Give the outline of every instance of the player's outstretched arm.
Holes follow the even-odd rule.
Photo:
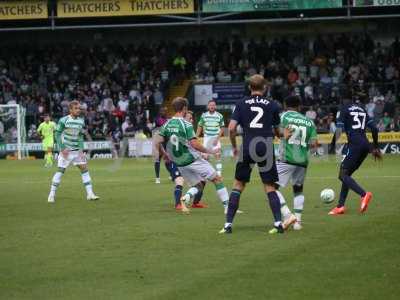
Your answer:
[[[164,137],[159,135],[160,134],[156,134],[154,138],[154,142],[155,141],[153,146],[155,150],[157,150],[156,152],[160,153],[162,157],[163,157],[166,162],[170,161],[170,159],[163,145],[164,141],[165,141]]]
[[[198,138],[201,137],[203,130],[203,128],[200,124],[199,122],[196,132],[196,135]]]
[[[209,149],[209,150],[202,145],[196,138],[194,138],[189,141],[190,145],[196,150],[202,153],[211,154],[215,154],[220,150],[216,149]]]

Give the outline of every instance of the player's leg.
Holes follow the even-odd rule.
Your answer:
[[[160,183],[160,158],[159,158],[155,160],[154,163],[155,179],[155,183],[158,184]]]
[[[97,200],[100,198],[99,197],[95,195],[93,191],[92,182],[89,171],[86,164],[79,164],[78,167],[80,169],[81,173],[82,183],[84,184],[86,191],[87,196],[87,200]]]
[[[206,208],[208,207],[207,204],[206,204],[201,201],[202,199],[203,194],[206,183],[206,181],[202,181],[203,188],[196,194],[193,201],[192,208]]]
[[[178,167],[178,169],[185,182],[188,186],[190,186],[189,190],[181,197],[180,202],[180,210],[185,213],[187,213],[191,211],[188,207],[191,203],[196,195],[202,188],[202,183],[201,185],[202,180],[201,176],[197,173],[196,172],[193,167],[193,163],[187,166]]]
[[[228,209],[229,195],[228,191],[224,184],[222,180],[222,177],[217,175],[213,178],[211,180],[214,184],[218,198],[219,198],[224,208],[224,213],[227,214]]]
[[[276,192],[275,185],[272,183],[265,183],[264,181],[264,189],[267,196],[268,201],[274,220],[274,224],[273,222],[274,227],[273,229],[268,232],[272,234],[279,233],[283,233],[284,231],[282,221],[281,207],[279,197],[277,193]]]
[[[226,221],[223,228],[219,233],[232,233],[232,225],[236,214],[238,210],[241,195],[245,188],[246,184],[250,179],[253,165],[252,165],[250,160],[242,159],[236,163],[235,173],[235,177],[232,190],[229,197],[228,207],[226,215]]]
[[[292,214],[290,210],[287,205],[286,201],[283,195],[279,190],[281,186],[282,188],[286,187],[290,180],[292,174],[292,170],[289,165],[278,161],[277,165],[277,169],[279,180],[275,183],[276,193],[277,193],[280,200],[281,210],[282,216],[284,221],[291,219]],[[285,227],[285,223],[287,222],[284,222],[284,229]]]
[[[235,216],[238,211],[240,199],[241,195],[245,188],[246,184],[246,182],[238,181],[240,180],[235,179],[234,181],[232,190],[230,194],[229,199],[228,206],[226,214],[226,220],[223,229],[221,229],[219,233],[225,233],[229,234],[232,233],[232,227]]]
[[[190,212],[190,209],[188,208],[192,202],[197,193],[201,190],[202,190],[203,186],[200,180],[198,183],[190,187],[183,197],[181,197],[181,210],[186,213]]]
[[[280,200],[278,195],[276,191],[275,184],[279,179],[274,157],[272,157],[271,160],[266,160],[256,163],[258,164],[259,172],[262,181],[264,185],[264,189],[269,203],[270,208],[272,212],[274,220],[274,228],[270,232],[271,234],[278,233],[283,233],[284,231],[282,223],[282,217]]]
[[[336,215],[345,213],[345,204],[346,200],[349,190],[352,190],[356,193],[360,195],[362,199],[366,197],[368,203],[373,195],[367,192],[352,178],[352,174],[357,170],[364,160],[369,153],[365,150],[354,147],[349,146],[348,151],[342,162],[339,173],[339,179],[342,183],[341,191],[340,193],[338,205],[328,213],[331,215]]]
[[[297,221],[297,220],[295,216],[290,210],[283,195],[279,190],[280,186],[277,184],[275,184],[275,189],[280,201],[281,212],[282,218],[282,226],[284,230],[290,229],[288,228]]]
[[[174,175],[173,177],[172,173],[174,170],[174,163],[170,161],[164,161],[164,165],[168,173],[169,175],[170,173],[169,179],[172,180],[173,180]]]
[[[293,227],[296,231],[302,229],[302,215],[304,207],[305,198],[303,192],[303,188],[307,169],[303,167],[297,166],[292,166],[293,169],[292,178],[291,178],[293,186],[293,196],[294,194],[293,203],[293,209],[295,214],[296,220],[296,222]]]
[[[48,159],[48,144],[47,140],[43,140],[42,145],[44,153],[44,159],[46,169],[48,166],[49,168]]]
[[[222,168],[223,170],[222,161],[222,153],[220,152],[216,154],[215,155],[216,163],[215,168],[216,166],[217,174],[220,176],[222,176]],[[215,148],[222,149],[220,141],[218,141],[218,143],[213,147]],[[213,144],[214,146],[215,140],[215,139],[214,139]],[[217,137],[216,139],[218,139]]]
[[[175,184],[174,192],[175,204],[175,208],[176,210],[180,210],[182,209],[180,201],[182,197],[182,193],[183,189],[184,179],[175,164],[171,163],[169,172],[171,177]]]
[[[84,153],[82,151],[78,151],[73,153],[74,157],[73,158],[73,163],[80,169],[82,182],[85,187],[87,196],[87,200],[97,200],[100,198],[94,194],[93,190],[92,181],[87,165],[86,157]]]
[[[213,182],[216,190],[217,195],[223,205],[225,209],[227,209],[229,197],[228,191],[224,185],[221,177],[217,175],[216,171],[209,162],[204,159],[200,158],[193,162],[191,165],[187,166],[197,177],[198,175],[201,182],[205,180]]]
[[[176,210],[180,210],[181,208],[180,200],[182,196],[183,186],[184,180],[182,176],[175,178],[174,198],[175,200],[175,208]]]
[[[64,157],[61,153],[59,153],[58,158],[58,169],[56,173],[53,176],[51,184],[50,192],[48,196],[48,202],[50,203],[54,203],[55,199],[56,191],[59,186],[61,182],[61,179],[66,169],[69,165],[71,161],[70,155],[68,153],[68,157]]]
[[[296,231],[302,229],[302,215],[304,207],[305,198],[303,192],[303,185],[293,185],[293,189],[294,199],[293,198],[294,206],[294,213],[296,218],[296,222],[293,227]]]
[[[53,148],[52,146],[47,148],[47,153],[46,164],[51,167],[53,164]]]

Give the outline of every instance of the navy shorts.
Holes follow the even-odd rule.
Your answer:
[[[169,170],[172,181],[175,181],[175,179],[182,176],[178,168],[175,163],[171,162],[169,166]]]
[[[256,163],[259,169],[259,174],[261,179],[264,184],[272,184],[278,181],[279,179],[273,151],[271,158],[264,159],[255,161],[246,150],[239,160],[236,165],[235,175],[235,179],[242,182],[249,182],[251,177],[251,172]],[[265,157],[266,151],[265,149],[260,149],[257,153],[257,157]]]
[[[370,152],[370,149],[369,144],[361,145],[349,145],[351,144],[347,145],[347,151],[345,152],[345,156],[343,160],[341,165],[341,169],[347,169],[350,175],[356,171],[361,165]]]

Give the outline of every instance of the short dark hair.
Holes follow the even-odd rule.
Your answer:
[[[175,112],[181,112],[186,107],[188,107],[188,100],[186,98],[180,97],[176,97],[172,102],[172,106]]]
[[[300,106],[301,102],[301,100],[299,96],[297,96],[293,95],[295,96],[290,96],[285,99],[284,101],[287,107],[295,108]]]
[[[76,100],[74,100],[68,103],[70,104],[68,105],[69,109],[73,109],[71,108],[75,106],[80,106],[80,102]]]
[[[208,101],[208,104],[212,102],[214,102],[216,105],[216,100],[214,99],[212,99]]]
[[[250,77],[248,81],[250,90],[253,91],[262,91],[265,89],[266,83],[265,78],[261,75],[259,74],[255,74]]]

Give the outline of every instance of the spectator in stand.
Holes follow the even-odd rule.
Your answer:
[[[382,125],[383,131],[389,131],[390,127],[389,127],[393,120],[393,118],[391,118],[387,112],[384,112],[384,115],[381,121],[382,121]]]
[[[374,112],[375,119],[378,123],[383,116],[384,104],[383,97],[378,97],[376,100]]]
[[[121,112],[122,112],[124,116],[126,115],[128,110],[129,102],[127,97],[121,93],[120,95],[120,99],[118,103],[118,107]]]
[[[287,80],[288,78],[288,84],[292,86],[293,85],[297,82],[298,79],[299,81],[299,76],[298,72],[295,69],[291,68],[288,74]]]
[[[369,118],[374,119],[374,115],[375,107],[376,97],[374,98],[370,98],[370,100],[368,104],[367,104],[365,108],[366,108],[367,113],[369,117]]]
[[[394,119],[393,118],[390,124],[389,125],[388,131],[400,131],[400,118],[398,117]]]
[[[313,106],[310,106],[308,110],[306,112],[306,117],[307,117],[313,121],[315,122],[315,121],[317,117],[317,113],[313,108]]]
[[[162,92],[157,88],[156,88],[153,97],[154,95],[154,101],[155,105],[159,106],[162,105],[162,104],[164,100]]]
[[[329,128],[329,133],[334,134],[335,134],[336,130],[336,123],[335,118],[333,113],[329,113],[327,120],[327,121]]]
[[[41,140],[37,132],[37,128],[35,124],[31,124],[27,134],[27,138],[29,142],[34,142],[39,141]]]
[[[388,114],[391,118],[392,117],[394,116],[396,107],[394,101],[394,96],[391,91],[392,90],[389,90],[387,96],[386,94],[385,101],[383,111],[383,112]]]

